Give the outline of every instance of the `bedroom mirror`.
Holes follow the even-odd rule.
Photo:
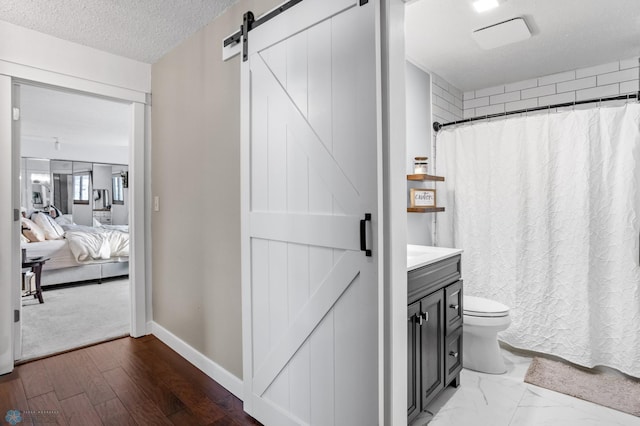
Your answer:
[[[73,196],[72,161],[56,160],[51,160],[50,163],[52,182],[52,204],[58,208],[62,214],[71,214],[71,206],[73,201],[72,194]]]
[[[89,204],[89,194],[91,190],[92,163],[73,162],[72,166],[73,174],[73,204]]]
[[[112,205],[125,205],[125,189],[128,189],[128,167],[124,165],[113,165],[112,168]]]
[[[113,225],[128,225],[129,203],[128,194],[128,173],[129,169],[127,165],[119,165],[115,164],[111,166],[111,187],[112,205],[111,209]]]
[[[65,160],[56,160],[22,157],[21,162],[21,205],[27,212],[47,209],[51,206],[55,206],[69,223],[98,227],[106,225],[128,225],[129,206],[128,193],[128,166],[124,164],[110,164]]]
[[[92,182],[93,164],[88,162],[77,162],[72,162],[73,186],[73,204],[72,208],[73,222],[79,225],[93,226],[93,207],[90,203],[90,197],[92,193]]]
[[[110,198],[108,189],[93,189],[93,210],[110,210],[111,206]]]
[[[21,163],[21,204],[27,211],[36,209],[40,209],[50,204],[52,195],[50,163],[48,159],[30,158],[22,158]]]

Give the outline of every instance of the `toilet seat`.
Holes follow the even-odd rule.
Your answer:
[[[463,313],[465,316],[476,317],[486,317],[490,318],[495,317],[505,317],[509,315],[509,308],[501,303],[491,300],[479,297],[463,295]]]

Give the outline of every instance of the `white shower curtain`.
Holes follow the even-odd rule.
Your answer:
[[[447,177],[436,197],[447,210],[437,216],[438,245],[464,249],[462,269],[466,294],[493,298],[511,307],[512,325],[498,337],[514,347],[555,355],[582,366],[605,365],[640,378],[640,105],[630,104],[622,107],[592,109],[505,119],[441,130],[437,138],[437,174]]]

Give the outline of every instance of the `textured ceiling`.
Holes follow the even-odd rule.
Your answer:
[[[24,27],[101,50],[147,63],[154,63],[182,41],[209,23],[238,0],[0,0],[0,20]]]
[[[640,55],[640,0],[504,0],[499,8],[478,15],[471,6],[471,0],[416,0],[407,6],[406,20],[407,56],[415,63],[438,74],[463,91],[493,86],[634,57]],[[524,17],[533,34],[530,39],[487,51],[480,49],[470,35],[473,31],[516,17]]]

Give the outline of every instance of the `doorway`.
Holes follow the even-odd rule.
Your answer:
[[[115,90],[99,83],[84,84],[79,80],[60,79],[44,70],[40,75],[39,81],[49,81],[47,85],[28,80],[22,80],[6,76],[0,76],[1,109],[3,113],[0,123],[0,133],[2,156],[0,198],[11,201],[8,208],[0,212],[0,247],[0,275],[0,315],[3,319],[0,323],[0,374],[10,372],[21,353],[21,323],[20,318],[21,292],[20,207],[20,170],[19,124],[20,114],[18,85],[23,84],[34,85],[124,102],[128,104],[128,114],[131,120],[129,155],[130,163],[128,179],[129,197],[132,202],[132,209],[129,215],[130,240],[129,291],[131,301],[129,334],[135,338],[147,334],[148,309],[147,304],[148,293],[145,275],[145,221],[148,216],[145,212],[145,164],[147,126],[146,117],[148,113],[144,94],[131,91]]]
[[[20,174],[21,248],[25,251],[21,266],[21,323],[22,344],[16,348],[16,359],[22,362],[130,334],[129,217],[131,204],[128,187],[129,151],[131,128],[130,104],[99,97],[29,84],[16,84],[14,89],[20,110],[17,133],[19,140]]]

